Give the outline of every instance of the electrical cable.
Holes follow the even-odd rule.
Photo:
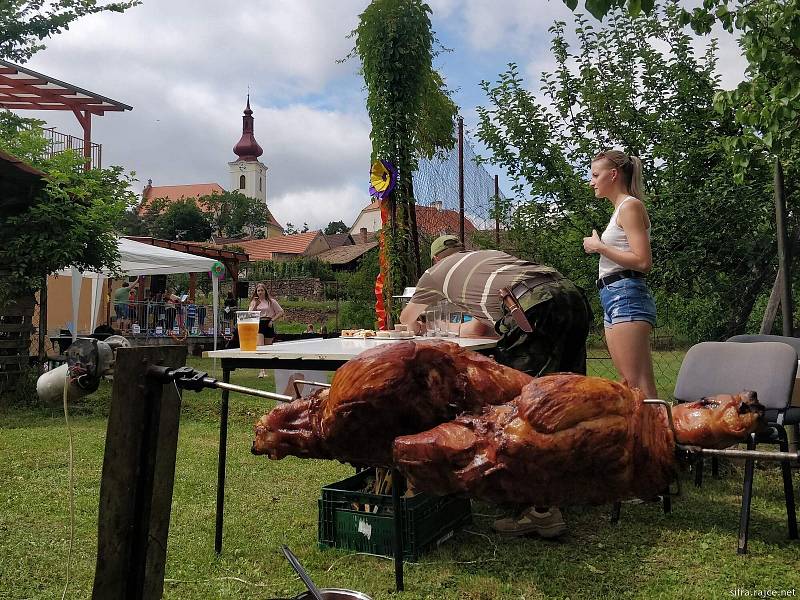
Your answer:
[[[70,531],[69,536],[66,577],[65,584],[61,599],[64,600],[69,586],[72,552],[74,537],[74,463],[73,438],[69,419],[68,406],[68,400],[69,390],[72,380],[68,371],[64,385],[63,400],[64,415],[68,436],[68,442],[69,452],[68,459],[69,481],[69,507],[70,511],[69,524]]]

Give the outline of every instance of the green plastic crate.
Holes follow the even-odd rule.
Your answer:
[[[333,547],[382,556],[393,556],[394,520],[392,513],[392,495],[376,495],[359,491],[365,484],[367,478],[374,477],[374,469],[368,469],[343,480],[322,488],[322,498],[318,501],[319,507],[318,541],[321,547]],[[403,518],[403,559],[414,562],[427,550],[446,541],[462,526],[472,522],[470,500],[452,496],[440,497],[419,493],[413,496],[401,498]],[[378,514],[354,510],[351,503],[368,504],[380,507]]]

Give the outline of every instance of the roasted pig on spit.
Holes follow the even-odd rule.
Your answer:
[[[307,458],[327,458],[364,465],[397,466],[417,490],[440,494],[457,493],[498,503],[553,505],[600,503],[631,497],[650,497],[665,491],[676,469],[675,443],[721,449],[742,440],[760,426],[763,409],[752,392],[710,398],[672,408],[677,438],[671,431],[664,406],[644,404],[641,392],[606,379],[569,374],[551,375],[535,379],[449,342],[407,341],[369,350],[338,369],[330,389],[321,389],[310,396],[275,408],[258,422],[252,452],[278,459],[291,455]]]
[[[598,504],[629,498],[650,498],[667,490],[676,468],[675,442],[712,448],[728,447],[759,427],[764,412],[753,392],[718,396],[674,407],[675,435],[671,431],[664,406],[644,404],[642,392],[606,379],[569,374],[556,374],[536,379],[525,387],[519,397],[504,405],[486,407],[480,415],[466,415],[422,433],[398,438],[394,445],[394,463],[416,489],[442,495],[456,493],[492,502],[560,506],[572,504]]]
[[[392,462],[392,443],[397,436],[421,432],[448,421],[463,413],[475,413],[488,404],[502,404],[518,396],[531,377],[450,342],[434,341],[404,341],[366,351],[337,369],[330,389],[319,391],[311,396],[275,408],[258,422],[252,450],[254,454],[266,454],[275,460],[290,455],[311,458],[331,458],[364,465],[389,466]]]

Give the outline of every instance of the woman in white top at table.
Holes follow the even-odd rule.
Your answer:
[[[256,286],[255,291],[250,303],[248,310],[260,312],[259,328],[257,341],[257,345],[271,345],[275,337],[275,333],[274,322],[283,316],[284,312],[276,300],[269,295],[266,286],[263,282],[259,282]],[[258,377],[262,378],[266,376],[265,370],[261,369]]]
[[[645,276],[652,267],[650,236],[651,223],[643,201],[642,167],[640,159],[617,150],[610,150],[596,155],[591,164],[591,185],[596,197],[604,197],[611,201],[614,211],[601,237],[594,229],[591,236],[583,239],[583,246],[586,252],[600,254],[598,286],[603,313],[605,337],[612,361],[618,373],[631,387],[638,388],[649,398],[657,398],[649,339],[657,318],[655,304],[645,282]]]

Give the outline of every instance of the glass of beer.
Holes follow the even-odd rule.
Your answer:
[[[260,311],[237,311],[236,314],[240,348],[243,351],[256,351],[257,347],[257,338],[259,326]]]

